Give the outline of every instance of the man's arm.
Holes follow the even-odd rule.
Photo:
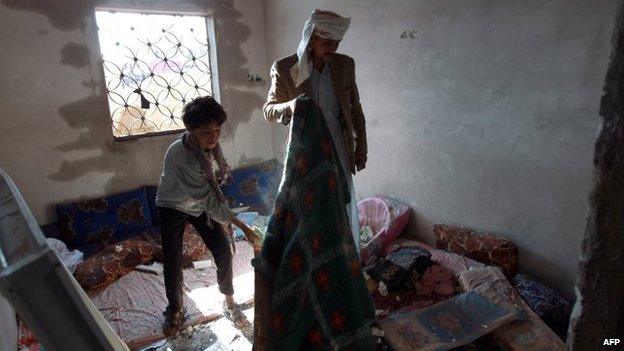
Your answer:
[[[266,103],[264,105],[263,110],[265,119],[270,122],[277,122],[285,124],[288,124],[293,113],[293,102],[288,100],[288,96],[282,80],[283,79],[277,69],[277,62],[274,62],[270,70],[271,84]]]

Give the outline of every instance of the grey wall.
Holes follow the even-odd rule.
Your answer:
[[[522,269],[571,297],[591,184],[593,145],[599,123],[598,108],[610,49],[609,42],[614,18],[615,0],[593,1],[553,0],[549,1],[425,0],[378,1],[374,0],[314,1],[264,0],[267,62],[295,51],[304,20],[315,7],[333,10],[352,18],[351,28],[338,50],[355,58],[358,84],[368,124],[369,158],[367,169],[356,177],[356,190],[360,198],[382,193],[400,199],[413,207],[418,221],[410,223],[408,233],[430,243],[434,240],[430,228],[433,223],[450,223],[505,234],[519,245]],[[413,37],[401,38],[403,31],[415,31]],[[283,137],[275,134],[274,145],[280,145]]]
[[[112,137],[93,10],[95,6],[122,9],[134,9],[215,14],[221,99],[229,115],[223,138],[224,151],[233,167],[274,157],[271,131],[262,120],[261,108],[267,89],[265,82],[247,83],[247,74],[265,70],[266,62],[263,10],[260,2],[253,0],[230,1],[213,0],[153,1],[126,0],[106,1],[80,0],[52,1],[26,0],[0,0],[0,18],[4,28],[0,33],[1,51],[0,62],[0,166],[14,179],[39,222],[46,223],[55,219],[53,205],[58,202],[115,193],[158,182],[164,152],[175,136],[150,137],[132,141],[114,142]]]

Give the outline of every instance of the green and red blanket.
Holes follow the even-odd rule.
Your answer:
[[[256,273],[254,350],[374,350],[370,327],[374,317],[374,308],[361,271],[360,262],[350,230],[346,211],[349,195],[345,176],[340,165],[328,128],[321,112],[315,103],[307,98],[300,98],[290,126],[290,140],[282,179],[261,252],[254,260]]]

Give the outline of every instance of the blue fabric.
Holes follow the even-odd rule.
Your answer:
[[[572,302],[558,294],[553,290],[523,274],[518,274],[511,280],[518,293],[534,312],[556,333],[565,340],[567,333],[568,325],[572,307]]]
[[[222,190],[228,200],[228,205],[232,208],[249,206],[249,211],[257,211],[262,214],[268,214],[272,208],[274,203],[282,172],[282,166],[277,160],[273,159],[256,165],[237,169],[232,171],[232,183],[222,186]]]
[[[67,204],[60,204],[55,207],[59,220],[59,229],[61,238],[70,248],[74,248],[104,242],[117,241],[152,228],[148,202],[145,190],[141,188],[137,190],[102,198]]]

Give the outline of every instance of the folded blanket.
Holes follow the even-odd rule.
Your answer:
[[[345,208],[349,200],[346,178],[342,171],[330,134],[320,110],[310,99],[300,98],[290,126],[290,138],[283,177],[260,255],[253,262],[256,269],[256,298],[254,347],[258,350],[332,349],[373,350],[374,346],[370,328],[374,315],[374,308],[364,280]]]

